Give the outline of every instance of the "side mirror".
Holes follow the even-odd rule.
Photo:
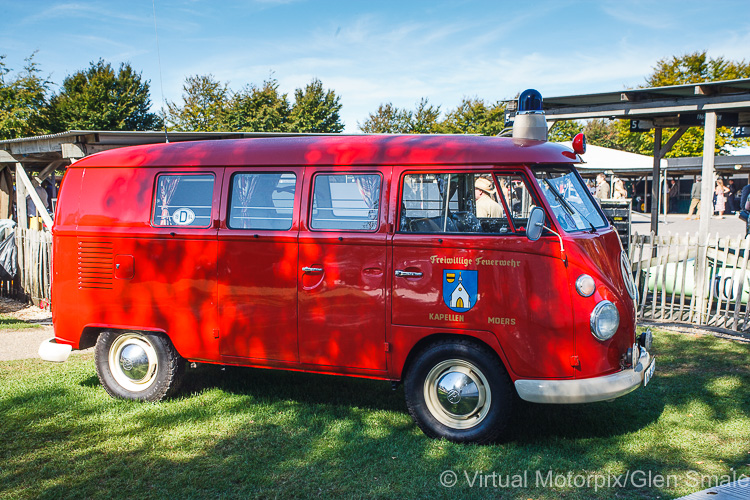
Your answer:
[[[541,236],[544,229],[545,215],[543,208],[537,206],[531,209],[527,223],[526,236],[531,241],[537,241]]]

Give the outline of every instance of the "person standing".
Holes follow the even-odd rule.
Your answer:
[[[615,179],[614,188],[614,199],[624,199],[628,198],[628,193],[621,178]]]
[[[748,211],[747,202],[748,198],[750,198],[750,184],[743,186],[741,191],[741,195],[739,204],[738,215],[741,220],[748,221],[748,215],[750,212]]]
[[[36,204],[33,201],[30,195],[27,195],[26,199],[27,209],[27,216],[34,218],[38,216]],[[35,192],[36,192],[45,208],[48,206],[48,196],[46,190],[41,186],[39,185],[35,187]]]
[[[668,191],[668,212],[672,213],[676,212],[678,196],[679,196],[679,186],[674,179],[671,179],[671,184]]]
[[[696,216],[693,218],[698,219],[700,215],[701,199],[701,187],[702,183],[701,181],[702,177],[698,175],[691,189],[691,202],[688,213],[686,219],[691,219],[694,209]]]
[[[714,211],[718,212],[718,217],[722,219],[726,208],[726,195],[729,191],[729,188],[725,186],[722,179],[718,179],[716,182],[715,192],[716,198],[715,206],[714,207]]]
[[[737,205],[738,203],[736,197],[737,192],[737,188],[732,179],[729,178],[727,188],[728,186],[729,191],[727,195],[727,211],[729,214],[733,214],[738,210]]]
[[[606,177],[604,173],[600,173],[597,177],[597,186],[596,190],[595,197],[599,199],[606,199],[610,198],[610,186],[606,181]]]

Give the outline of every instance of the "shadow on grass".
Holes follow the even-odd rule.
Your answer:
[[[306,405],[351,407],[398,412],[408,416],[402,385],[395,392],[387,382],[345,377],[234,367],[223,368],[213,365],[201,365],[197,369],[189,370],[180,393],[181,398],[213,388],[234,394],[251,396],[255,400],[270,402],[289,401]],[[514,414],[503,442],[513,441],[528,443],[547,437],[584,438],[616,436],[636,431],[656,421],[662,413],[664,405],[660,398],[651,398],[649,406],[645,409],[639,404],[633,406],[632,400],[642,394],[638,391],[633,395],[615,401],[585,405],[545,405],[528,403],[516,398],[513,402]]]
[[[300,404],[327,405],[336,405],[381,410],[406,412],[402,388],[393,391],[389,382],[330,375],[323,375],[250,368],[230,367],[223,368],[215,365],[199,365],[196,369],[188,370],[180,392],[182,396],[212,388],[217,388],[230,393],[249,395],[262,401],[293,401]]]
[[[151,404],[110,399],[100,388],[90,363],[56,367],[52,374],[11,388],[0,399],[0,496],[58,498],[121,496],[155,497],[176,496],[278,497],[289,498],[383,497],[468,498],[503,495],[542,498],[590,498],[676,496],[690,491],[651,487],[617,489],[536,488],[532,480],[524,491],[471,488],[463,478],[453,489],[441,486],[439,478],[443,471],[467,472],[482,471],[508,475],[534,471],[619,473],[636,470],[683,474],[701,467],[696,461],[738,466],[750,451],[730,444],[750,437],[741,424],[747,419],[750,398],[745,392],[729,392],[719,382],[750,384],[750,350],[709,339],[693,339],[670,336],[657,341],[661,354],[654,383],[614,402],[572,406],[518,405],[508,440],[493,446],[464,446],[428,439],[417,430],[406,412],[402,390],[392,391],[388,383],[352,378],[204,365],[188,372],[182,391],[173,400]]]
[[[90,388],[102,386],[99,379],[98,376],[94,375],[93,375],[84,380],[80,381],[80,386]]]

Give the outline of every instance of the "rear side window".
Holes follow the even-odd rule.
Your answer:
[[[288,230],[292,227],[292,223],[296,177],[294,173],[238,173],[233,176],[230,208],[228,226],[233,229],[249,229]]]
[[[311,219],[311,228],[323,230],[346,230],[377,231],[378,223],[381,177],[377,174],[347,174],[325,175],[321,174],[315,177],[314,182],[313,207]]]
[[[158,175],[152,219],[153,226],[179,226],[208,227],[211,223],[212,200],[213,196],[214,176],[209,174],[195,175],[182,174],[184,175]]]

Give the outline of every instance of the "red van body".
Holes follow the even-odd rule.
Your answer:
[[[636,342],[634,293],[629,289],[619,237],[607,222],[580,230],[567,230],[538,170],[561,172],[569,186],[583,184],[573,166],[581,159],[567,147],[547,142],[493,137],[449,136],[308,136],[174,143],[115,149],[81,159],[69,167],[61,187],[53,231],[53,318],[55,338],[48,347],[82,349],[123,331],[165,340],[175,360],[349,375],[401,382],[430,349],[454,352],[439,359],[464,360],[460,353],[472,349],[496,360],[507,386],[529,401],[556,403],[586,402],[615,398],[647,382],[654,363],[643,342]],[[450,230],[457,206],[448,193],[470,187],[479,172],[496,185],[523,193],[528,205],[544,210],[546,230],[536,242],[526,236],[526,219],[507,217],[498,233]],[[256,173],[289,180],[272,196],[290,200],[284,228],[235,227],[233,201]],[[369,200],[366,230],[330,229],[321,209],[347,221],[347,206],[324,209],[325,196],[318,197],[318,184],[326,186],[329,198],[345,188]],[[161,204],[170,175],[179,176],[183,184],[206,185],[203,205],[172,210]],[[457,440],[484,440],[483,435],[460,434],[472,426],[451,425],[453,415],[469,414],[448,406],[461,397],[461,391],[439,390],[435,405],[448,408],[448,422],[435,418],[451,432],[425,431]],[[473,391],[471,405],[488,396],[493,381],[469,351],[467,368],[453,369]],[[444,198],[445,217],[436,224],[428,217],[406,220],[408,203],[423,211],[428,198],[412,203],[404,194],[423,190]],[[121,345],[118,356],[102,351],[102,359],[127,370],[143,352],[160,352],[145,338]],[[595,308],[606,301],[620,320],[611,338],[603,340],[593,334]],[[494,198],[507,215],[512,213],[511,194]],[[203,223],[182,225],[175,217],[204,217]],[[463,291],[457,306],[451,307],[448,292]],[[577,203],[596,204],[577,187]],[[448,380],[424,368],[437,385]],[[150,371],[163,368],[164,360],[144,365]],[[499,402],[504,393],[498,389],[492,395]],[[417,382],[416,397],[427,383]],[[425,223],[432,229],[409,230]],[[250,212],[247,203],[236,213]],[[380,190],[362,188],[368,182]]]

